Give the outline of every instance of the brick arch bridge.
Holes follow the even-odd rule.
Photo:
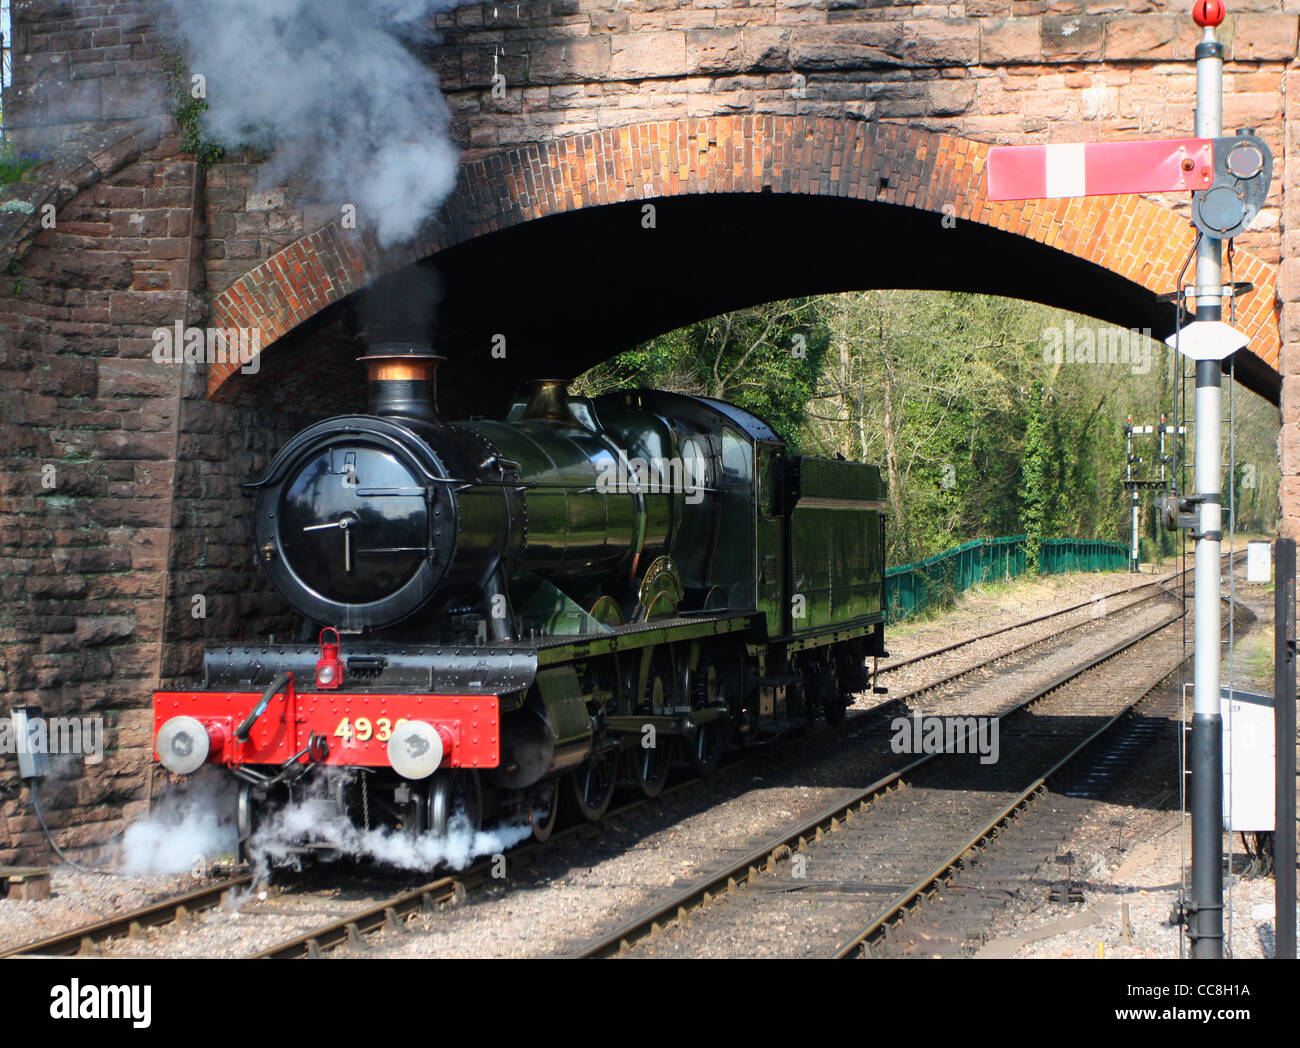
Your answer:
[[[217,326],[261,329],[267,366],[251,378],[234,363],[211,366],[207,392],[218,399],[239,395],[240,386],[269,381],[282,386],[304,371],[302,354],[312,354],[311,385],[321,388],[321,345],[339,344],[338,361],[354,390],[356,373],[344,365],[357,346],[332,335],[367,325],[356,298],[387,282],[398,299],[418,267],[436,268],[443,302],[433,329],[449,362],[444,370],[455,385],[471,389],[490,365],[499,397],[508,395],[513,382],[540,371],[574,374],[647,337],[737,307],[808,293],[896,287],[979,291],[1031,299],[1163,336],[1173,329],[1173,307],[1156,299],[1174,287],[1195,235],[1185,218],[1157,202],[1137,196],[990,204],[983,193],[986,144],[948,134],[842,118],[736,116],[657,121],[497,151],[467,162],[435,228],[398,251],[380,252],[372,240],[332,223],[282,249],[214,298],[211,318]],[[1251,336],[1251,349],[1236,360],[1238,378],[1274,402],[1280,391],[1274,267],[1249,252],[1237,251],[1234,276],[1256,286],[1242,302],[1237,324]],[[575,286],[591,288],[590,301],[576,314],[553,309]],[[487,349],[498,332],[521,350],[498,365]],[[647,201],[655,206],[653,230],[642,222]]]

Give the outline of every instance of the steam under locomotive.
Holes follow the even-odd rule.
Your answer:
[[[364,825],[443,834],[453,819],[526,818],[538,839],[550,835],[563,801],[579,818],[600,819],[619,785],[657,795],[677,762],[709,773],[732,742],[759,742],[817,717],[840,722],[850,695],[870,685],[867,659],[883,654],[883,491],[876,466],[789,454],[774,429],[746,410],[714,399],[643,389],[579,398],[557,380],[535,381],[503,421],[445,422],[435,410],[436,357],[422,345],[385,343],[367,352],[368,413],[329,418],[295,435],[256,483],[256,557],[273,586],[300,617],[296,642],[209,646],[201,689],[155,694],[156,757],[170,772],[188,776],[211,762],[240,780],[239,832],[246,841],[261,813],[304,789],[326,767],[338,812]]]

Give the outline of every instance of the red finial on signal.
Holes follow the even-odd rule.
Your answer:
[[[1226,14],[1226,8],[1223,0],[1196,0],[1193,6],[1192,13],[1193,19],[1199,27],[1216,27],[1222,23]]]

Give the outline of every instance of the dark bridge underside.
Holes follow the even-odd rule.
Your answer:
[[[237,399],[266,397],[312,415],[355,409],[364,403],[363,371],[354,361],[368,340],[431,338],[448,360],[440,374],[440,402],[447,417],[502,413],[518,383],[531,377],[570,377],[657,334],[744,306],[799,296],[870,289],[924,289],[980,292],[1036,301],[1163,337],[1174,329],[1174,307],[1102,267],[1018,236],[964,220],[947,229],[935,213],[895,205],[803,195],[716,194],[655,200],[656,229],[642,228],[642,202],[593,207],[536,220],[457,246],[349,297],[295,329],[265,354],[259,375],[233,377],[231,394]],[[1276,403],[1280,391],[1277,372],[1245,352],[1236,369],[1242,384]],[[505,337],[505,358],[491,354],[496,336]]]

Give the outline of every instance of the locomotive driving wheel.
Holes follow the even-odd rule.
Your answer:
[[[675,740],[656,731],[642,733],[628,753],[632,781],[647,798],[655,798],[661,793],[668,779],[675,756]],[[657,717],[669,714],[676,704],[676,682],[672,652],[668,646],[660,646],[647,656],[649,661],[642,701],[638,706],[639,713]]]
[[[716,769],[726,751],[733,727],[727,707],[721,673],[716,663],[704,652],[689,678],[692,710],[695,716],[702,714],[711,718],[697,723],[695,737],[687,742],[686,751],[691,763],[700,775],[709,775]]]
[[[667,782],[674,758],[675,740],[663,738],[656,738],[652,746],[643,738],[633,749],[629,750],[632,778],[646,798],[655,798],[662,792]]]
[[[453,769],[435,773],[428,786],[429,793],[427,806],[429,831],[437,835],[445,837],[454,822],[462,818],[466,820],[470,829],[476,832],[481,826],[482,802],[481,785],[477,771],[469,769]]]
[[[575,771],[568,778],[570,785],[570,796],[577,814],[588,821],[598,821],[604,816],[610,805],[618,779],[619,750],[613,749],[600,754],[594,753]]]
[[[621,752],[617,746],[610,744],[602,728],[595,733],[592,752],[583,764],[566,777],[571,805],[577,815],[587,821],[599,821],[609,808],[617,784]],[[624,698],[629,693],[621,676],[619,655],[611,653],[603,658],[592,660],[584,666],[584,686],[604,696],[591,711],[597,723],[603,723],[605,714],[616,714],[624,710]],[[618,606],[597,601],[590,613],[600,621],[607,621],[596,614],[603,607],[612,623]]]

